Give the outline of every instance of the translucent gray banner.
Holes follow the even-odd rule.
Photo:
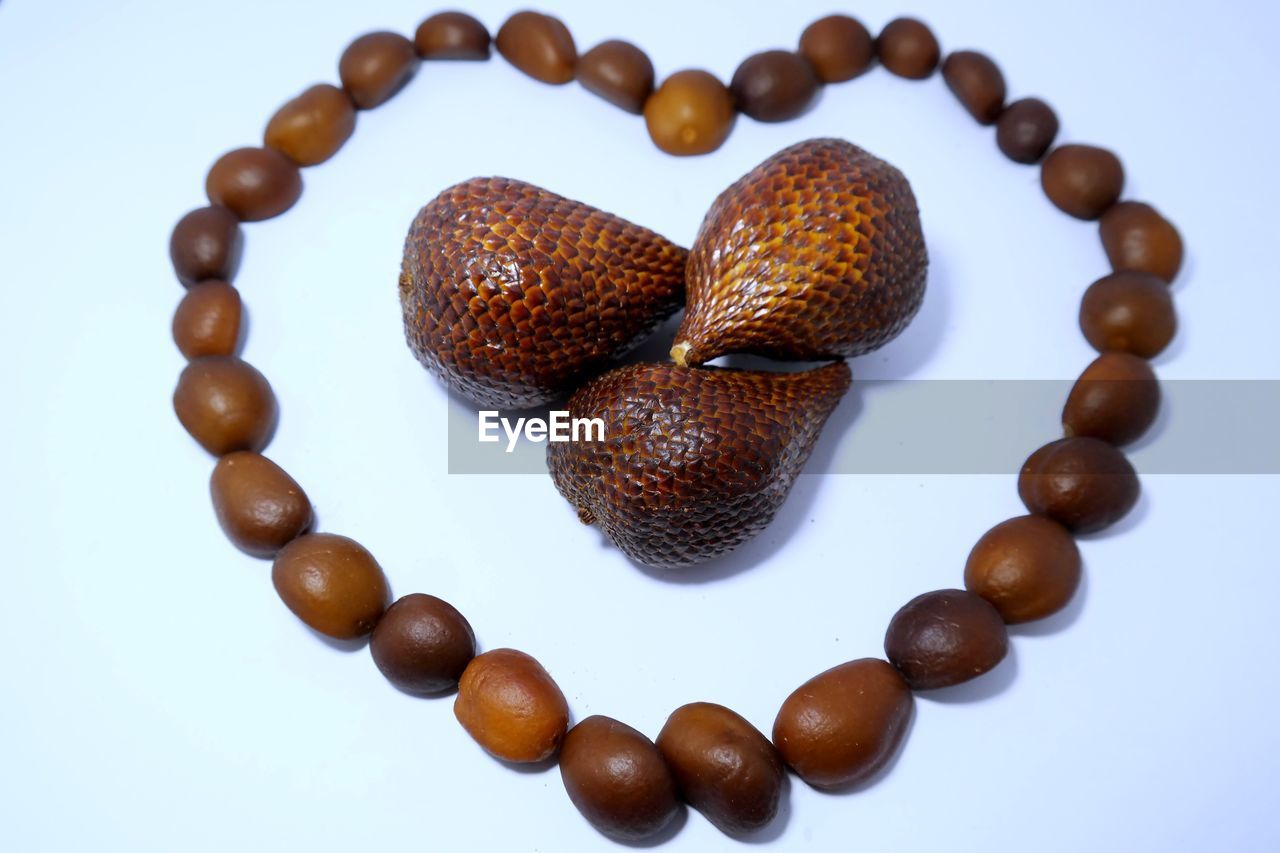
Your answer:
[[[1031,451],[1062,434],[1061,409],[1074,382],[1037,380],[858,380],[829,421],[805,470],[806,474],[921,475],[954,474],[1015,474]],[[1160,382],[1163,397],[1159,417],[1146,436],[1125,450],[1140,474],[1280,474],[1280,380],[1172,380]],[[448,468],[450,475],[546,474],[546,443],[517,439],[511,453],[502,426],[491,427],[499,441],[480,443],[478,411],[453,398],[449,403]],[[513,427],[518,417],[547,417],[548,411],[502,413]]]

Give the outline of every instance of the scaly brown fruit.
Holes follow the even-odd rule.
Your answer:
[[[638,344],[683,303],[686,251],[653,232],[608,213],[516,180],[496,177],[472,179],[445,190],[417,214],[406,241],[399,289],[407,340],[418,360],[455,390],[482,406],[523,410],[565,397],[583,380]]]
[[[602,418],[605,440],[548,443],[548,464],[556,486],[585,523],[598,522],[606,535],[633,560],[657,568],[678,568],[726,554],[762,531],[771,522],[816,443],[821,428],[851,383],[850,369],[841,361],[805,372],[781,373],[686,367],[667,363],[627,365],[597,377],[574,394],[567,405],[572,418]]]
[[[924,294],[927,257],[915,199],[906,178],[894,167],[846,141],[819,139],[799,143],[767,159],[720,195],[706,216],[688,258],[688,305],[671,354],[678,364],[701,364],[728,353],[752,353],[780,359],[805,360],[857,356],[876,349],[895,337],[916,314]]]

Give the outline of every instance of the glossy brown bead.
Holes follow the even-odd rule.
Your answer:
[[[223,155],[210,169],[206,182],[206,194],[214,204],[227,208],[242,221],[259,221],[271,218],[288,210],[300,197],[302,190],[301,176],[298,166],[284,154],[269,148],[240,148]]]
[[[1100,222],[1100,235],[1105,251],[1114,270],[1147,272],[1155,275],[1167,282],[1172,282],[1181,267],[1183,256],[1183,245],[1181,237],[1174,225],[1151,206],[1137,201],[1118,202],[1106,211]]]
[[[1062,420],[1067,436],[1086,436],[1098,438],[1118,447],[1139,439],[1154,422],[1160,409],[1161,393],[1157,378],[1146,360],[1125,352],[1105,352],[1087,367],[1071,390],[1063,410]]]
[[[350,538],[330,533],[311,533],[296,538],[280,550],[273,565],[272,581],[283,602],[302,621],[317,632],[336,639],[349,640],[363,637],[372,631],[385,609],[389,592],[383,571],[370,552]]]
[[[1056,137],[1059,130],[1059,121],[1053,109],[1042,100],[1035,98],[1024,98],[1008,105],[996,121],[996,139],[998,148],[1012,161],[1024,164],[1034,164],[1042,158]]]
[[[1078,588],[1081,575],[1081,557],[1071,534],[1059,523],[1041,516],[1029,515],[1006,520],[985,533],[972,549],[967,561],[964,574],[966,589],[992,604],[1007,625],[1045,618],[1059,611],[1068,604]]]
[[[484,25],[471,15],[456,11],[446,11],[430,16],[422,22],[415,33],[414,44],[418,56],[425,60],[467,60],[474,61],[487,60],[491,53],[491,37]]]
[[[349,45],[340,58],[338,69],[343,87],[356,107],[365,110],[374,108],[386,102],[400,90],[414,74],[418,61],[413,42],[398,33],[379,31],[360,36]]]
[[[1178,326],[1172,297],[1165,282],[1153,274],[1127,271],[1113,273],[1094,282],[1086,291],[1082,299],[1079,322],[1086,339],[1100,352],[1111,350],[1128,352],[1143,358],[1152,358],[1164,350],[1172,340]]]
[[[224,281],[207,280],[191,287],[177,307],[172,322],[172,332],[175,343],[184,356],[190,360],[207,356],[228,356],[234,354],[239,344],[242,319],[241,299],[236,289]]]
[[[569,714],[567,703],[560,689],[546,670],[531,656],[513,649],[495,649],[475,657],[467,666],[460,680],[454,707],[455,716],[463,727],[482,748],[499,759],[519,763],[531,763],[545,760],[556,754],[568,726]]]
[[[1117,201],[1124,187],[1125,177],[1121,162],[1113,152],[1096,146],[1069,144],[1060,146],[1051,151],[1041,166],[1041,182],[1044,191],[1052,203],[1065,213],[1082,220],[1096,220]]]
[[[811,65],[820,80],[826,84],[847,81],[863,73],[869,69],[875,58],[875,44],[873,38],[862,23],[852,17],[836,14],[815,21],[804,30],[799,41],[799,52]]]
[[[735,108],[732,94],[716,77],[703,70],[683,70],[670,75],[645,103],[644,112],[648,132],[655,143],[664,152],[679,156],[686,156],[710,153],[720,147],[728,137],[735,119]]]
[[[942,74],[946,85],[975,120],[981,125],[990,125],[998,119],[1003,109],[1007,91],[1004,77],[998,66],[986,55],[975,51],[966,50],[950,53],[942,65]]]
[[[597,45],[580,58],[577,68],[577,78],[583,87],[594,94],[630,113],[642,114],[645,102],[654,88],[654,68],[649,58],[640,48],[622,40],[610,40]]]
[[[585,719],[570,729],[564,739],[559,761],[562,780],[570,799],[579,811],[602,834],[619,841],[634,842],[650,838],[666,827],[678,814],[680,806],[674,779],[657,747],[639,731],[612,718],[596,715]]]
[[[721,831],[733,836],[742,836],[759,831],[771,822],[778,812],[784,785],[784,766],[777,750],[767,738],[740,715],[722,705],[700,702],[683,706],[671,714],[655,742],[675,778],[682,797]]]
[[[499,53],[519,70],[541,82],[557,85],[565,84],[573,80],[578,59],[576,45],[567,27],[558,18],[531,11],[521,11],[511,16],[498,31],[495,42]]]
[[[1075,533],[1088,533],[1100,530],[1123,518],[1137,503],[1140,487],[1136,472],[1121,452],[1102,440],[1090,437],[1069,437],[1054,441],[1035,451],[1024,464],[1018,480],[1018,494],[1030,512],[1054,519]]]
[[[904,738],[913,709],[913,696],[901,675],[884,660],[864,658],[836,666],[807,681],[785,700],[774,723],[773,740],[783,759],[807,784],[820,789],[839,789],[867,781],[891,761]]]
[[[238,451],[223,456],[216,465],[210,480],[211,496],[217,518],[225,534],[237,547],[254,556],[272,557],[289,542],[306,531],[312,523],[313,513],[310,501],[298,483],[274,462],[254,452]]]
[[[999,612],[986,600],[969,591],[949,589],[926,593],[911,600],[898,611],[890,622],[885,638],[885,654],[913,690],[926,690],[953,686],[970,680],[991,670],[1003,660],[1008,650],[1007,630]]]
[[[421,695],[437,694],[455,688],[465,669],[475,655],[475,639],[473,629],[463,615],[447,602],[433,596],[416,593],[401,597],[387,609],[372,634],[370,646],[374,662],[385,677],[394,685],[405,692]]]
[[[921,21],[905,17],[893,20],[884,27],[876,41],[877,56],[886,69],[897,76],[916,80],[928,78],[937,67],[941,53],[939,43],[930,29]]]
[[[195,209],[183,216],[175,226],[170,239],[170,257],[180,282],[187,286],[209,279],[228,281],[235,275],[242,253],[243,237],[239,221],[231,211],[222,207],[212,206]]]
[[[312,166],[323,162],[333,156],[350,137],[355,129],[356,115],[355,108],[346,92],[332,85],[318,83],[283,105],[269,121],[264,136],[266,146],[279,151],[300,166]]]
[[[757,120],[770,122],[785,121],[801,115],[813,102],[819,86],[819,79],[808,61],[798,54],[780,50],[771,50],[751,55],[740,64],[732,78],[730,88],[738,108],[743,113]]]
[[[271,387],[261,373],[244,361],[230,356],[208,356],[191,361],[182,372],[173,396],[174,409],[180,421],[190,434],[209,452],[218,455],[240,450],[260,450],[267,444],[276,420],[277,406]]]

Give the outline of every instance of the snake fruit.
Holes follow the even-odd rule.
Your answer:
[[[406,239],[399,289],[407,342],[418,359],[451,388],[481,406],[509,409],[532,408],[564,398],[585,379],[634,347],[683,304],[686,251],[653,232],[598,209],[517,180],[495,177],[473,179],[448,188],[418,212]]]
[[[849,367],[841,361],[805,372],[782,373],[687,367],[673,364],[636,364],[614,369],[590,381],[569,399],[570,416],[603,419],[605,440],[548,444],[548,464],[557,489],[576,508],[581,521],[598,524],[606,536],[634,561],[657,568],[679,568],[724,555],[763,531],[780,508],[814,446],[824,424],[851,383]]]
[[[908,182],[898,169],[846,141],[819,138],[797,144],[769,158],[720,194],[707,214],[688,256],[688,305],[671,354],[677,363],[697,365],[729,353],[751,353],[789,361],[860,356],[881,346],[899,334],[917,312],[925,290],[927,258],[916,201]]]

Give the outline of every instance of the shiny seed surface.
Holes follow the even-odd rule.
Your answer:
[[[1106,442],[1090,437],[1069,437],[1052,442],[1035,451],[1024,464],[1018,480],[1018,494],[1030,512],[1054,519],[1075,533],[1089,533],[1103,529],[1124,517],[1138,501],[1140,485],[1133,467],[1121,452]]]
[[[263,375],[246,362],[231,356],[208,356],[192,360],[181,373],[173,397],[174,410],[185,429],[209,452],[219,456],[237,450],[261,450],[266,444],[276,421],[277,407],[273,391]]]
[[[425,60],[459,60],[476,61],[487,60],[491,53],[491,37],[484,25],[471,15],[455,11],[447,11],[432,15],[422,22],[415,33],[414,44],[418,56]]]
[[[268,123],[264,136],[266,146],[281,152],[299,166],[312,166],[323,162],[333,156],[351,136],[355,129],[356,115],[355,108],[349,97],[343,90],[329,84],[319,84],[309,88],[283,105]]]
[[[1080,583],[1082,558],[1071,534],[1059,523],[1040,516],[1028,515],[1007,520],[993,527],[980,538],[969,555],[964,574],[965,588],[989,602],[998,612],[1007,625],[1042,619],[1058,612],[1070,602]]]
[[[1024,98],[1008,105],[1000,115],[996,123],[996,139],[998,148],[1012,161],[1024,164],[1033,164],[1039,162],[1054,141],[1059,131],[1059,121],[1055,112],[1048,104],[1038,98]]]
[[[974,119],[983,125],[994,124],[1003,110],[1007,90],[1004,77],[998,66],[986,55],[976,51],[964,50],[950,53],[942,65],[942,75],[947,86]]]
[[[930,592],[916,597],[901,608],[890,622],[885,638],[886,655],[913,690],[926,690],[952,686],[968,681],[991,670],[1003,660],[1008,651],[1007,632],[1000,614],[992,604],[972,592],[950,589]]]
[[[640,48],[622,40],[610,40],[597,45],[580,58],[577,68],[577,78],[585,89],[628,112],[639,115],[643,112],[644,104],[654,88],[654,68],[649,58]]]
[[[710,153],[720,147],[728,137],[735,119],[735,108],[732,94],[716,77],[703,70],[683,70],[669,76],[645,103],[644,112],[647,128],[653,141],[664,152],[679,156],[686,156]]]
[[[815,21],[806,28],[799,41],[799,52],[813,67],[820,80],[825,83],[835,83],[849,80],[867,71],[875,60],[875,42],[865,26],[852,17],[836,14]]]
[[[380,671],[395,686],[408,693],[423,695],[440,693],[455,688],[465,669],[475,655],[476,644],[473,629],[463,615],[447,602],[434,596],[416,593],[401,598],[389,607],[374,630],[370,645],[373,658]]]
[[[774,122],[789,120],[802,114],[812,104],[821,83],[812,67],[804,57],[788,51],[772,50],[752,55],[741,63],[732,78],[730,88],[738,108],[743,113],[759,121]]]
[[[455,716],[463,727],[481,747],[496,757],[510,762],[527,763],[542,761],[556,754],[568,727],[569,713],[567,703],[560,689],[547,671],[531,656],[513,649],[495,649],[475,657],[467,666],[460,680],[454,707]]]
[[[1146,433],[1158,415],[1161,398],[1161,392],[1156,376],[1146,360],[1128,353],[1110,351],[1102,354],[1086,368],[1071,390],[1063,410],[1062,420],[1067,436],[1091,436],[1119,447],[1132,442]]]
[[[387,604],[388,586],[382,569],[369,551],[350,538],[330,533],[311,533],[296,538],[280,550],[273,565],[272,581],[281,599],[298,618],[317,632],[336,639],[349,640],[364,637],[373,630]]]
[[[211,496],[219,524],[233,544],[251,555],[262,557],[272,557],[289,542],[306,531],[311,524],[313,515],[311,503],[299,484],[278,465],[260,454],[248,451],[237,451],[221,457],[214,469],[210,483]]]
[[[576,46],[571,34],[562,21],[552,16],[530,11],[521,11],[511,16],[498,31],[495,42],[498,51],[512,65],[529,76],[544,83],[561,85],[573,81],[578,58]]]
[[[904,17],[893,20],[885,26],[876,41],[877,56],[886,69],[897,76],[916,80],[928,78],[938,66],[941,52],[938,41],[928,26],[918,20]]]
[[[1183,243],[1177,228],[1149,204],[1135,201],[1124,201],[1114,205],[1101,217],[1099,229],[1104,249],[1114,270],[1146,272],[1156,275],[1166,282],[1172,282],[1181,268],[1183,257]]]
[[[1126,271],[1111,274],[1091,284],[1082,298],[1079,321],[1084,337],[1099,351],[1118,350],[1149,359],[1163,352],[1172,340],[1177,330],[1177,317],[1169,289],[1163,280],[1152,274]]]
[[[1082,220],[1097,220],[1119,197],[1125,184],[1125,175],[1121,162],[1115,154],[1106,149],[1090,145],[1068,144],[1053,149],[1041,165],[1042,188],[1052,203],[1065,213]]]
[[[298,166],[285,155],[273,149],[245,147],[231,151],[219,158],[210,169],[206,181],[206,191],[210,201],[231,211],[242,221],[259,221],[275,217],[290,209],[302,193],[302,182]]]
[[[172,332],[175,343],[184,356],[190,360],[207,356],[229,356],[235,354],[239,344],[242,320],[242,307],[240,295],[234,287],[224,281],[207,280],[192,286],[178,305],[172,321]]]
[[[170,257],[180,282],[189,287],[199,282],[211,279],[230,281],[238,268],[243,246],[243,236],[239,221],[231,211],[223,207],[212,206],[195,209],[183,216],[175,226],[170,239]]]
[[[398,33],[379,31],[365,34],[354,40],[340,57],[338,71],[343,87],[356,107],[365,110],[374,108],[386,102],[400,90],[415,73],[418,61],[413,42]]]

